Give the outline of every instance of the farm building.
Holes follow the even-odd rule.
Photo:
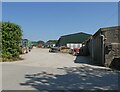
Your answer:
[[[120,68],[120,37],[119,39],[120,31],[120,26],[116,26],[114,27],[100,28],[95,34],[84,42],[85,47],[84,45],[81,49],[81,54],[84,55],[90,55],[91,59],[91,61],[92,63],[101,65],[110,66],[111,64],[115,64],[113,65]]]
[[[78,33],[72,34],[62,36],[60,37],[56,45],[56,46],[60,46],[58,47],[63,46],[67,46],[68,42],[69,44],[72,43],[82,43],[83,42],[91,36],[93,36],[91,34],[87,34],[82,32]]]

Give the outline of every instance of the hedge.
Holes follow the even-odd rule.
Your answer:
[[[2,54],[1,52],[2,56],[2,61],[11,61],[16,60],[20,58],[19,56],[20,52],[20,45],[22,38],[22,31],[20,26],[16,24],[8,22],[2,22],[2,26],[0,28],[2,32]]]

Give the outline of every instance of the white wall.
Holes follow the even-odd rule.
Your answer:
[[[81,48],[82,46],[82,44],[80,43],[76,44],[78,43],[67,43],[67,47],[72,48],[70,49],[77,48]]]

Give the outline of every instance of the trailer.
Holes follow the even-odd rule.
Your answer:
[[[91,59],[91,63],[95,64],[102,65],[109,67],[115,67],[120,69],[120,36],[119,38],[120,32],[120,26],[116,26],[114,27],[100,28],[95,34],[83,43],[84,45],[83,47],[82,45],[81,51],[81,55],[87,56],[89,55]]]

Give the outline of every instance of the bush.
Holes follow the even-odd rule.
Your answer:
[[[2,32],[2,55],[3,61],[11,61],[15,59],[15,58],[19,58],[20,50],[20,45],[22,38],[22,31],[19,25],[13,24],[15,23],[6,22],[2,22],[2,26],[0,28]]]

